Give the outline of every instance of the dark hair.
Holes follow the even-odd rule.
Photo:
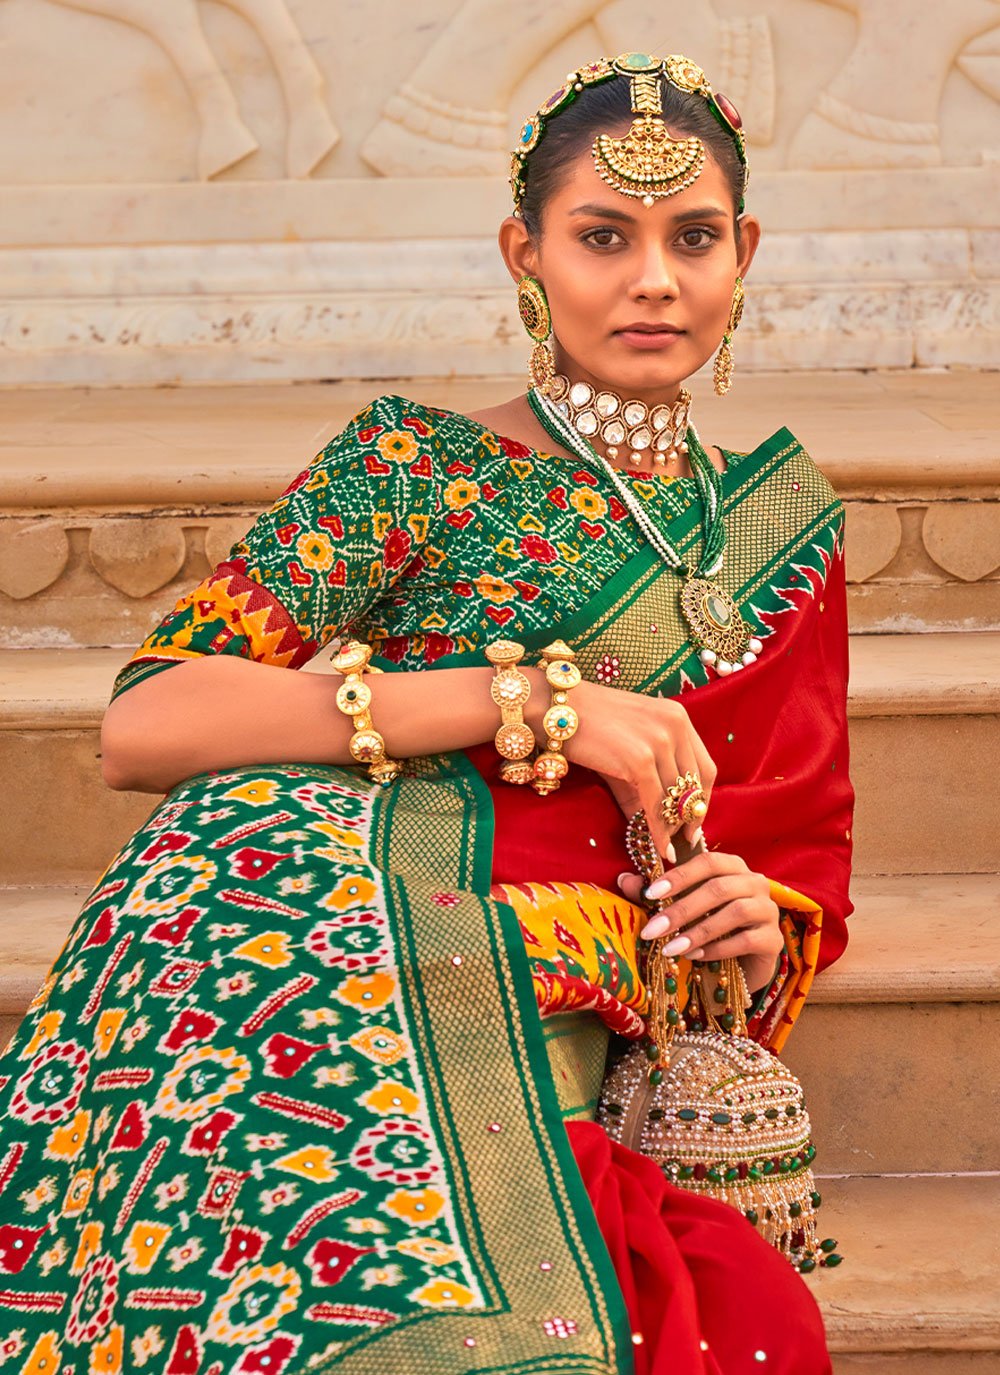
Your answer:
[[[557,191],[569,165],[592,144],[597,134],[629,125],[633,119],[629,78],[619,74],[614,79],[585,88],[572,104],[551,118],[538,145],[528,155],[522,175],[526,186],[519,210],[530,236],[540,238],[542,213],[548,200]],[[663,118],[674,134],[698,137],[723,171],[732,193],[735,216],[744,192],[744,170],[732,135],[713,113],[707,100],[699,94],[683,92],[666,79],[661,82]]]

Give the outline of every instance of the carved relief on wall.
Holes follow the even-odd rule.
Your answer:
[[[203,30],[197,0],[53,0],[65,6],[133,25],[157,42],[181,74],[201,125],[197,159],[199,177],[205,181],[257,151],[260,143],[242,120],[232,87],[216,59]],[[283,0],[222,0],[255,29],[268,54],[282,90],[288,117],[285,157],[286,172],[289,178],[305,178],[337,143],[340,137],[325,103],[323,78],[299,29]]]
[[[960,70],[987,93],[1000,100],[1000,3],[996,0],[950,0],[944,4],[909,4],[902,8],[898,0],[824,0],[856,15],[858,27],[854,46],[834,80],[819,94],[815,107],[800,128],[791,150],[791,164],[802,168],[933,167],[942,162],[939,114],[946,81],[956,63]],[[978,162],[984,154],[1000,155],[1000,129],[992,150],[969,146],[967,162]],[[966,50],[973,41],[996,29],[995,49]]]

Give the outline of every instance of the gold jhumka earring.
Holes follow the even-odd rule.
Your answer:
[[[737,277],[734,288],[732,303],[727,329],[715,359],[713,372],[714,388],[717,395],[722,396],[730,390],[734,368],[734,362],[732,350],[732,338],[742,318],[745,296],[742,277]]]
[[[529,362],[529,372],[532,384],[543,392],[547,391],[555,374],[555,363],[553,354],[548,342],[552,334],[551,317],[547,300],[542,284],[534,277],[527,275],[520,279],[517,288],[517,300],[520,317],[525,328],[534,345]]]

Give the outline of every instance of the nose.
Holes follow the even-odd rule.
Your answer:
[[[656,301],[673,300],[678,296],[678,284],[674,261],[667,245],[657,238],[642,246],[637,262],[637,269],[632,285],[631,295],[634,300]]]

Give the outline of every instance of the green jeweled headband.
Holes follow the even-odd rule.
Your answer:
[[[741,115],[722,93],[714,93],[702,69],[688,59],[676,54],[662,59],[639,53],[627,53],[612,59],[603,58],[569,74],[565,84],[552,94],[524,125],[512,157],[510,182],[516,211],[525,195],[528,157],[541,140],[551,120],[574,102],[582,90],[622,75],[630,78],[634,122],[622,140],[602,133],[594,140],[593,153],[598,173],[613,189],[652,205],[656,199],[678,193],[696,180],[704,163],[704,146],[699,138],[672,139],[662,117],[661,82],[664,77],[685,94],[700,94],[719,123],[733,138],[744,173],[739,212],[743,212],[749,175]]]

